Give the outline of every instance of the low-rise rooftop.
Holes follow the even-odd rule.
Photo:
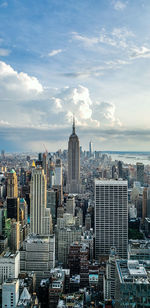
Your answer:
[[[116,260],[116,264],[119,276],[120,282],[123,283],[127,283],[146,284],[150,284],[150,261],[146,261],[130,260]]]

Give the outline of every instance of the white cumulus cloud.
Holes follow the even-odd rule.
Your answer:
[[[120,126],[122,125],[120,120],[115,116],[116,107],[114,103],[108,102],[96,102],[95,108],[94,111],[94,116],[99,119],[102,125],[102,126],[106,127],[112,126],[110,127]]]
[[[77,125],[84,126],[92,125],[93,126],[98,126],[100,125],[99,121],[93,119],[92,114],[93,103],[90,97],[89,90],[85,87],[81,85],[77,86],[79,87],[72,88],[68,87],[60,91],[57,96],[52,98],[54,103],[54,112],[58,112],[63,111],[65,114],[65,118],[68,123],[72,122],[73,113],[75,116]]]
[[[0,107],[1,111],[0,118],[0,126],[6,126],[28,128],[32,128],[42,130],[49,129],[51,128],[60,130],[71,125],[73,116],[75,116],[77,126],[85,128],[94,128],[115,126],[120,124],[115,115],[115,105],[111,103],[105,103],[95,102],[91,97],[89,89],[83,85],[79,85],[75,87],[65,87],[60,89],[44,88],[40,83],[37,78],[28,75],[23,72],[19,73],[16,71],[9,65],[3,62],[0,62]]]
[[[40,83],[36,77],[30,76],[24,72],[20,72],[20,73],[16,71],[9,65],[4,62],[0,61],[0,89],[1,99],[4,98],[5,100],[6,96],[8,98],[15,99],[18,97],[24,99],[27,97],[33,97],[37,94],[43,92],[43,87]]]

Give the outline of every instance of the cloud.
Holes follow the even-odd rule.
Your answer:
[[[115,105],[112,103],[96,102],[92,100],[89,89],[83,85],[79,85],[75,87],[70,87],[68,86],[60,89],[44,88],[36,77],[30,76],[23,72],[19,73],[16,71],[9,65],[3,62],[0,62],[0,108],[1,112],[0,117],[0,140],[10,141],[15,144],[20,143],[20,147],[29,147],[27,146],[36,140],[35,148],[38,148],[38,140],[48,140],[48,132],[53,134],[53,139],[59,139],[61,135],[64,138],[62,134],[63,130],[69,132],[72,125],[73,113],[76,119],[76,125],[81,129],[96,129],[106,127],[116,127],[120,125],[119,121],[115,116]],[[5,135],[8,130],[8,136]],[[4,133],[2,133],[5,126]]]
[[[109,126],[113,127],[120,126],[122,125],[120,120],[119,119],[115,117],[115,110],[116,108],[114,104],[113,103],[105,102],[96,102],[95,108],[94,111],[94,116],[99,119],[102,124],[103,127],[109,127]]]
[[[61,126],[56,128],[52,126],[48,128],[43,129],[28,127],[17,127],[1,126],[0,134],[1,146],[5,145],[5,150],[10,151],[11,148],[14,151],[18,150],[19,151],[43,151],[43,142],[48,150],[49,151],[54,151],[59,148],[66,149],[69,136],[71,132],[71,124],[69,127]],[[86,146],[91,138],[94,143],[94,148],[101,150],[103,144],[103,150],[106,149],[119,150],[123,149],[127,150],[127,142],[128,144],[128,149],[140,149],[142,144],[149,146],[150,133],[150,129],[144,130],[138,128],[136,129],[127,129],[122,127],[112,128],[92,127],[83,127],[76,126],[76,130],[78,135],[80,139],[80,144]]]
[[[72,123],[72,118],[74,113],[76,119],[77,125],[85,126],[89,125],[94,126],[98,126],[100,125],[99,121],[96,120],[92,118],[92,112],[93,103],[90,97],[89,91],[88,88],[81,86],[83,85],[78,85],[80,86],[74,88],[68,87],[65,88],[60,91],[57,95],[57,96],[52,98],[54,104],[53,111],[56,113],[60,112],[60,111],[65,113],[65,121],[67,121],[67,123]]]
[[[130,31],[124,27],[120,28],[114,28],[111,32],[107,32],[105,28],[102,28],[98,35],[93,37],[90,37],[79,34],[76,32],[72,32],[72,35],[73,39],[83,42],[85,45],[91,47],[99,44],[100,45],[109,45],[116,48],[120,47],[123,48],[127,48],[128,46],[128,42],[129,38],[134,36],[133,32]]]
[[[76,32],[72,32],[72,34],[73,38],[86,44],[87,45],[91,46],[95,44],[99,43],[99,38],[97,37],[90,37],[92,38],[85,36],[81,35]]]
[[[125,60],[121,59],[117,59],[113,61],[103,61],[103,64],[101,65],[94,65],[89,68],[86,68],[86,67],[81,71],[77,71],[67,72],[63,74],[62,75],[67,78],[74,78],[82,80],[83,79],[92,77],[96,78],[104,75],[105,72],[109,70],[115,69],[119,69],[124,65],[126,65],[130,63],[130,61]]]
[[[53,50],[47,55],[51,57],[56,55],[62,52],[62,49],[56,49],[58,50]]]
[[[10,50],[2,48],[0,48],[0,56],[8,56],[10,54]]]
[[[30,98],[35,97],[35,95],[40,93],[43,91],[43,87],[40,83],[36,77],[29,76],[29,75],[23,72],[18,73],[17,71],[16,71],[9,65],[4,62],[0,61],[0,92],[1,100],[4,99],[11,99],[16,98],[15,99],[19,98],[19,100],[22,99]]]
[[[120,11],[121,11],[125,9],[127,5],[127,3],[120,1],[113,1],[112,3],[115,10]]]
[[[93,67],[86,69],[86,67],[83,71],[73,72],[64,73],[63,76],[66,77],[71,78],[69,77],[74,78],[83,79],[88,78],[92,76],[94,77],[98,77],[103,75],[103,70],[107,69],[103,66],[104,67],[99,66],[101,67],[95,66],[97,67]]]
[[[0,126],[10,126],[10,123],[6,121],[0,120]]]
[[[132,49],[132,52],[130,56],[131,59],[142,58],[150,58],[150,49],[144,46],[143,46],[140,48],[137,47]]]

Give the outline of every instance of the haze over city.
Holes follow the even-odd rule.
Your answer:
[[[23,151],[27,150],[40,151],[44,142],[49,151],[54,151],[60,148],[67,148],[66,136],[69,136],[73,112],[76,120],[76,124],[81,143],[84,148],[88,148],[88,142],[91,138],[96,150],[128,150],[135,151],[150,150],[149,97],[149,81],[150,41],[149,26],[150,2],[145,0],[120,1],[114,0],[99,1],[95,0],[81,1],[46,0],[42,1],[22,1],[12,0],[10,1],[0,1],[0,133],[0,145],[7,151]]]

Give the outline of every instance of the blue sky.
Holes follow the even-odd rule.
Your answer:
[[[72,114],[74,113],[76,118],[77,131],[84,149],[88,148],[88,143],[91,139],[96,150],[150,150],[150,123],[149,119],[150,109],[150,30],[150,0],[144,0],[78,0],[74,1],[68,0],[0,0],[0,133],[0,146],[8,151],[23,151],[27,150],[42,151],[44,142],[50,152],[62,148],[67,148],[68,137],[71,131]]]

